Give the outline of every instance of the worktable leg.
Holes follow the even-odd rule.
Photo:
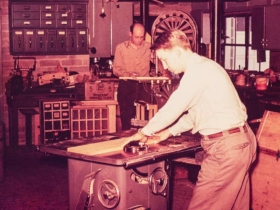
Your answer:
[[[13,106],[9,106],[8,110],[9,120],[9,145],[12,147],[17,147],[19,145],[18,138],[18,111],[17,107]]]
[[[28,114],[27,113],[25,117],[26,121],[26,130],[25,128],[26,134],[26,144],[27,146],[31,146],[32,144],[32,115]]]

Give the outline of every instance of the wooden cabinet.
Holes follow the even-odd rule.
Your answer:
[[[279,209],[280,201],[280,197],[279,193],[280,189],[279,175],[280,167],[279,158],[280,140],[279,135],[280,129],[278,125],[280,118],[280,112],[265,111],[260,125],[256,135],[258,142],[258,149],[257,158],[251,170],[252,200],[252,204],[251,209],[257,210],[264,209]]]
[[[129,39],[129,28],[133,21],[133,6],[132,2],[118,2],[118,6],[113,2],[107,2],[103,0],[97,0],[93,1],[89,1],[89,23],[90,45],[90,57],[109,57],[114,54],[117,43],[118,44]]]
[[[37,1],[33,0],[29,1],[11,0],[10,3],[10,44],[10,51],[12,55],[30,55],[67,54],[88,54],[88,23],[87,19],[88,9],[88,0],[73,0],[69,1],[64,0],[56,1]]]
[[[280,50],[280,29],[278,21],[280,20],[280,5],[274,5],[272,6],[268,6],[256,7],[252,9],[252,49],[263,50]]]

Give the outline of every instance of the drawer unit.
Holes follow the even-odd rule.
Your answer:
[[[22,4],[18,4],[12,5],[12,24],[13,28],[25,28],[40,27],[40,6],[35,4],[36,5],[24,4],[26,3]]]
[[[86,9],[85,5],[72,5],[72,27],[75,28],[85,28],[87,24],[87,16]]]
[[[12,55],[33,55],[62,54],[60,55],[69,54],[88,54],[88,23],[87,19],[88,9],[88,1],[84,0],[58,1],[47,3],[43,1],[28,1],[24,2],[14,0],[10,2],[10,28],[12,32],[10,35],[10,50]]]
[[[40,4],[41,24],[41,28],[56,28],[56,5],[54,4],[42,4],[41,6]]]
[[[67,140],[70,139],[70,106],[69,101],[56,101],[51,102],[47,101],[49,102],[41,102],[40,107],[41,105],[41,110],[40,114],[41,120],[41,142],[44,143],[51,143],[63,140]]]

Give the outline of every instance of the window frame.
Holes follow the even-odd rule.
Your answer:
[[[224,33],[222,33],[222,39],[224,39],[221,48],[222,46],[222,64],[225,68],[225,62],[226,58],[224,57],[226,56],[225,53],[226,46],[239,47],[245,47],[245,64],[244,68],[248,69],[249,59],[249,47],[250,49],[252,45],[250,42],[250,29],[251,25],[250,22],[251,18],[251,14],[249,13],[243,12],[245,13],[241,13],[235,14],[236,13],[230,14],[225,14],[223,20],[224,29]],[[226,43],[226,33],[225,35],[226,27],[226,19],[229,18],[237,18],[240,17],[244,17],[245,19],[245,40],[244,44],[230,43]],[[228,69],[231,70],[237,70],[236,66],[235,65],[235,69]],[[236,63],[236,56],[235,59],[234,63]]]

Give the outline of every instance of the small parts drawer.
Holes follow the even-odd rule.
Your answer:
[[[40,20],[32,19],[28,20],[14,20],[13,23],[13,27],[29,28],[38,27],[40,27]]]
[[[44,5],[41,5],[41,11],[56,11],[56,8],[54,4],[48,4]]]
[[[87,9],[86,5],[84,4],[80,4],[78,5],[72,5],[72,11],[75,12],[82,12],[86,13]]]
[[[50,20],[42,20],[41,22],[41,26],[44,28],[55,28],[56,26],[56,20],[48,19]]]
[[[12,5],[12,8],[13,12],[26,11],[40,11],[40,5],[38,4],[16,4]]]
[[[57,11],[60,12],[70,12],[71,10],[71,5],[67,4],[69,5],[57,5]]]
[[[72,15],[72,19],[79,19],[86,20],[86,16],[87,14],[80,12],[73,12]]]
[[[56,19],[56,13],[53,11],[43,11],[42,10],[41,15],[42,20],[50,19],[54,20],[52,19]]]
[[[75,28],[82,28],[86,27],[86,21],[84,20],[72,20],[72,27]]]
[[[58,12],[57,15],[57,19],[63,19],[61,20],[66,19],[68,20],[69,19],[70,21],[71,17],[71,12]]]
[[[23,12],[13,12],[13,18],[14,20],[29,19],[40,19],[40,12],[38,11],[30,11],[26,12],[22,11]]]

